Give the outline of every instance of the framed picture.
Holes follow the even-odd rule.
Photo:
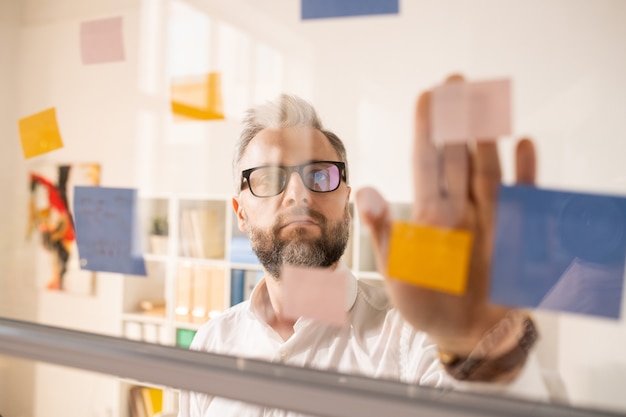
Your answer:
[[[41,288],[53,291],[62,291],[79,295],[95,295],[95,284],[96,276],[94,272],[81,270],[80,268],[75,236],[74,219],[72,211],[73,203],[74,185],[99,185],[101,168],[99,163],[48,164],[30,172],[29,179],[28,238],[40,240],[36,256],[38,281]]]

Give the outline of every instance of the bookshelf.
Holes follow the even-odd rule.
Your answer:
[[[139,212],[147,277],[126,276],[124,280],[123,309],[121,316],[121,333],[123,337],[146,342],[187,348],[197,329],[214,315],[237,303],[247,299],[253,287],[262,276],[262,269],[251,249],[246,235],[239,230],[231,204],[231,197],[171,195],[140,195]],[[350,202],[350,210],[353,218],[348,246],[341,262],[353,271],[359,279],[380,280],[381,276],[377,273],[369,233],[359,220],[354,204]],[[120,416],[128,416],[131,389],[139,383],[135,381],[122,381],[120,388]],[[177,392],[163,388],[163,411],[176,412],[178,403]],[[392,212],[396,218],[408,220],[410,204],[392,204]]]

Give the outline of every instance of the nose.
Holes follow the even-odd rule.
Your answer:
[[[309,204],[309,190],[305,186],[300,175],[296,172],[292,172],[289,178],[285,188],[284,195],[283,204],[290,206],[301,204]]]

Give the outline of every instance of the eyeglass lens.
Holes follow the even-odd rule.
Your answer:
[[[262,196],[273,196],[278,194],[284,190],[292,171],[297,171],[300,175],[305,186],[312,191],[321,192],[328,192],[333,191],[338,188],[340,181],[340,173],[339,169],[336,165],[328,163],[317,162],[289,169],[284,167],[263,167],[256,170],[251,173],[249,178],[251,190],[255,195]]]

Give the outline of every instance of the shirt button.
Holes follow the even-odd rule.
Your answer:
[[[281,350],[279,353],[279,354],[281,361],[283,361],[287,359],[288,353],[286,350]]]

